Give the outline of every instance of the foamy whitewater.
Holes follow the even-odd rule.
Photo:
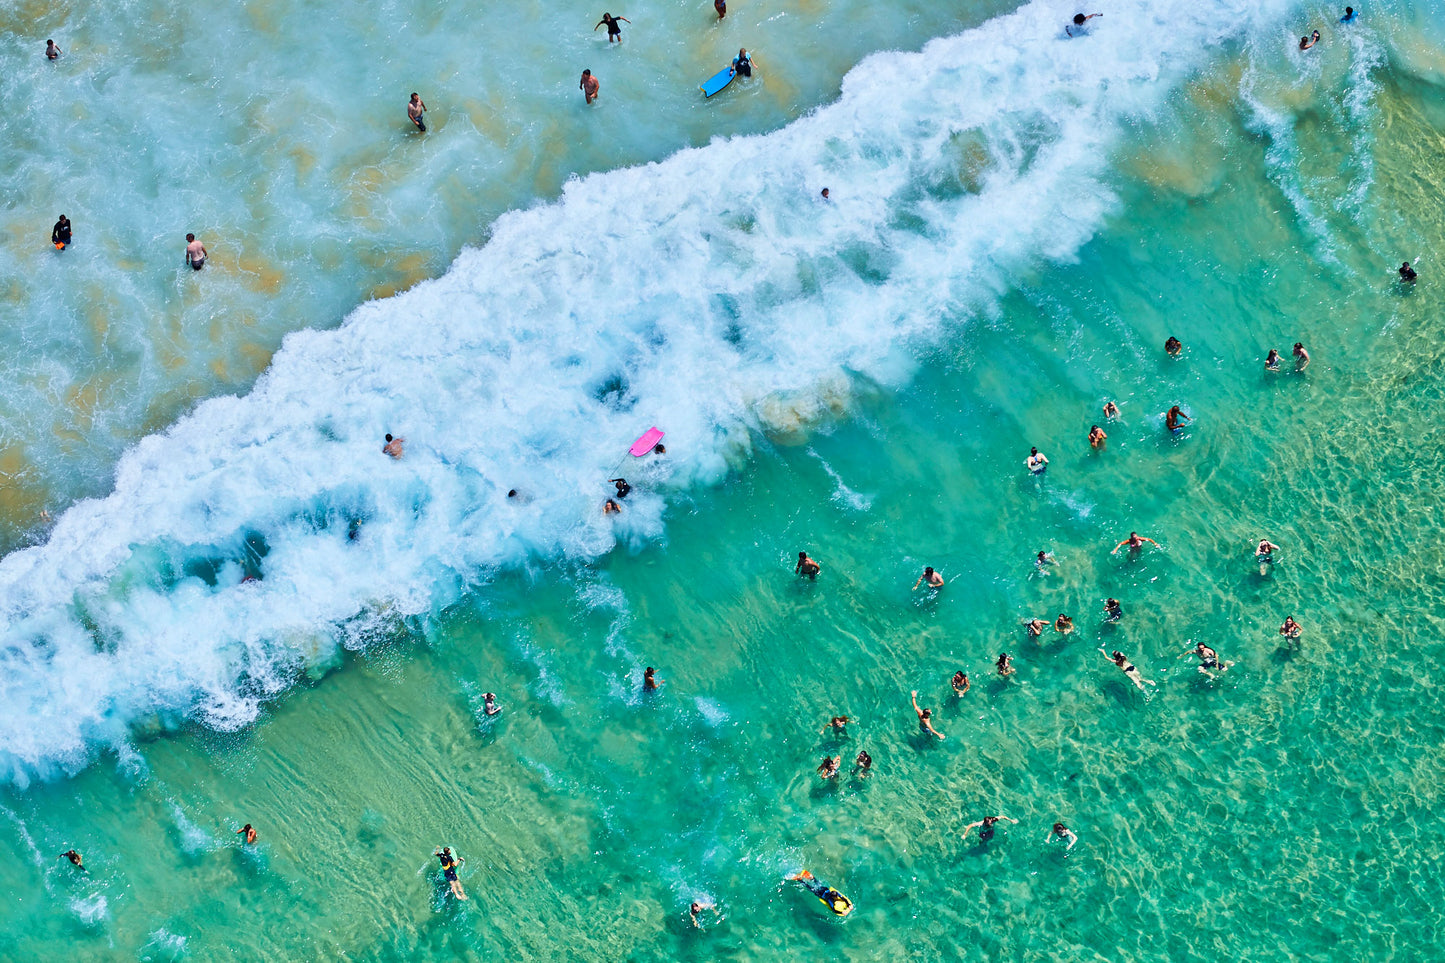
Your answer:
[[[1043,1],[912,54],[875,54],[848,74],[840,101],[770,135],[726,140],[653,164],[573,181],[557,203],[501,217],[487,246],[463,253],[445,277],[358,309],[339,330],[293,334],[250,396],[214,399],[165,433],[145,439],[119,463],[114,495],[66,511],[48,542],[0,562],[0,753],[6,778],[18,784],[82,767],[98,748],[125,745],[135,729],[194,719],[221,730],[243,726],[303,672],[333,666],[339,651],[437,613],[500,568],[567,565],[662,535],[669,490],[721,480],[761,433],[804,429],[846,405],[857,379],[896,386],[949,330],[989,310],[998,296],[1040,260],[1068,260],[1100,226],[1114,201],[1106,177],[1110,149],[1126,126],[1149,118],[1192,73],[1290,8],[1289,4],[1216,4],[1123,2],[1072,41],[1061,29],[1075,8]],[[626,445],[652,424],[666,429],[667,456],[623,461]],[[637,485],[618,518],[599,511],[617,473]],[[396,462],[381,453],[383,432],[406,437],[406,457]]]

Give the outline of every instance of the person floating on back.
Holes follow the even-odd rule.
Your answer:
[[[45,54],[48,60],[54,61],[58,59],[62,52],[52,39],[47,39]]]
[[[207,252],[203,244],[197,240],[193,233],[187,233],[186,238],[187,244],[185,256],[187,264],[197,271],[202,269],[208,256]]]
[[[1066,26],[1066,34],[1072,37],[1080,35],[1084,33],[1084,27],[1087,21],[1096,17],[1101,17],[1102,13],[1096,13],[1087,15],[1080,13],[1074,16],[1071,26]]]
[[[72,231],[71,224],[66,215],[61,214],[53,228],[51,240],[57,250],[63,250],[72,243]]]
[[[1417,278],[1417,273],[1412,267],[1410,261],[1404,261],[1399,269],[1399,275],[1402,282],[1414,282]]]
[[[599,82],[589,69],[583,70],[579,84],[579,89],[583,90],[587,105],[590,104],[597,98],[600,86]]]
[[[1302,51],[1309,49],[1319,42],[1320,38],[1319,30],[1315,30],[1310,37],[1300,37],[1299,49]]]
[[[424,114],[427,108],[417,92],[413,92],[410,96],[410,100],[407,106],[408,117],[421,133],[425,133],[427,128],[424,122]]]
[[[620,43],[622,34],[619,22],[626,22],[630,24],[630,20],[624,17],[614,17],[605,11],[601,20],[594,28],[594,32],[599,28],[605,24],[608,28],[608,42],[611,43],[615,41]]]
[[[743,77],[752,77],[752,62],[745,48],[741,48],[737,57],[732,60],[732,68],[735,73]]]

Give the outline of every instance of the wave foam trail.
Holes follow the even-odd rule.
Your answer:
[[[1082,39],[1066,40],[1061,27],[1075,9],[1043,1],[914,53],[874,54],[847,75],[840,100],[770,135],[718,141],[653,164],[572,181],[556,203],[502,216],[486,246],[462,253],[446,276],[356,310],[338,330],[292,334],[250,396],[212,399],[163,434],[146,438],[120,461],[113,495],[73,506],[45,543],[0,561],[0,770],[15,783],[75,770],[101,746],[123,744],[135,728],[193,719],[222,730],[245,725],[297,676],[407,619],[428,618],[500,567],[583,559],[660,534],[668,489],[717,480],[747,455],[754,432],[802,428],[846,403],[852,376],[894,385],[909,377],[916,356],[1009,288],[1010,277],[1043,259],[1071,259],[1111,210],[1107,151],[1129,124],[1158,111],[1174,88],[1286,4],[1122,0]],[[668,429],[668,454],[625,467],[637,487],[619,518],[600,514],[606,479],[630,441],[652,423]],[[406,457],[394,462],[379,451],[384,431],[407,437]]]

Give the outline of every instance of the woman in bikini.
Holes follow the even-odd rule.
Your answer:
[[[1157,685],[1151,680],[1144,679],[1137,668],[1122,652],[1116,651],[1110,655],[1106,654],[1101,646],[1099,651],[1116,666],[1121,669],[1130,680],[1142,691],[1146,691],[1145,685]]]

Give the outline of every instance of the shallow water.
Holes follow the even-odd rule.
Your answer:
[[[1107,210],[1091,240],[1067,247],[1076,225],[993,239],[1036,254],[998,260],[996,298],[960,298],[937,330],[888,328],[830,266],[833,255],[870,283],[922,302],[933,283],[969,291],[945,254],[909,270],[843,232],[820,228],[834,250],[809,263],[819,292],[780,300],[816,315],[827,352],[799,337],[747,372],[792,390],[750,396],[744,417],[686,420],[683,399],[731,392],[745,378],[698,365],[673,392],[637,382],[612,434],[668,398],[669,455],[634,479],[615,548],[591,531],[603,485],[583,489],[592,456],[565,450],[565,424],[533,435],[554,481],[513,455],[478,472],[525,480],[528,505],[493,502],[476,522],[439,478],[464,468],[450,436],[431,426],[398,465],[419,480],[331,479],[318,501],[414,505],[423,540],[376,508],[365,513],[367,567],[281,520],[312,467],[296,443],[270,502],[216,494],[171,542],[141,542],[86,610],[91,633],[160,678],[166,670],[125,634],[210,617],[193,646],[213,692],[256,701],[261,717],[233,731],[206,701],[179,735],[139,711],[143,692],[178,715],[165,687],[99,687],[132,734],[77,775],[6,791],[5,928],[30,957],[65,946],[83,958],[308,959],[552,958],[769,960],[788,955],[923,959],[1427,958],[1438,940],[1441,733],[1429,629],[1440,623],[1440,453],[1430,419],[1445,386],[1435,334],[1431,243],[1445,166],[1425,148],[1439,136],[1439,61],[1404,10],[1302,58],[1278,55],[1294,28],[1265,21],[1105,145],[1097,180],[1078,179],[1077,211]],[[234,657],[222,621],[309,594],[325,596],[350,622]],[[917,164],[918,205],[892,204],[883,220],[947,239],[948,193]],[[857,910],[843,923],[780,878],[805,866],[850,895]],[[448,843],[465,856],[466,906],[442,898],[430,849]],[[876,760],[872,777],[823,783],[812,771],[826,752],[851,757],[865,747]],[[34,739],[18,776],[72,764],[65,739]],[[1263,354],[1301,339],[1315,359],[1304,374],[1264,372]],[[957,839],[968,822],[998,811],[1022,820],[987,847]],[[1200,639],[1237,664],[1212,684],[1181,654]],[[1072,613],[1079,630],[1030,643],[1019,619]],[[142,455],[221,458],[181,428]],[[1123,649],[1158,686],[1141,696],[1097,651]],[[7,562],[12,634],[25,564],[64,572],[44,551]],[[907,701],[911,689],[937,710],[943,743],[921,738]],[[1106,397],[1123,409],[1101,453],[1084,440]],[[367,356],[317,339],[302,373]],[[1263,535],[1284,546],[1273,572],[1259,577],[1250,550]],[[264,576],[251,610],[234,607],[232,583],[251,569]],[[721,918],[693,932],[684,911],[698,897],[717,902]],[[1136,558],[1109,550],[1133,528],[1161,543]],[[1067,857],[1043,839],[1060,818],[1081,836]],[[353,615],[358,569],[375,573],[377,601]],[[1168,438],[1158,412],[1177,402],[1196,420]],[[393,324],[429,307],[416,298],[373,309]],[[825,566],[816,584],[790,574],[799,548]],[[908,591],[925,563],[949,579],[941,592]],[[1393,267],[1423,251],[1419,285],[1400,288]],[[76,845],[92,874],[79,879],[51,855]],[[263,834],[256,852],[240,850],[230,833],[248,820]],[[1021,466],[1032,443],[1052,459],[1039,480]],[[855,719],[845,740],[817,732],[837,712]],[[1306,632],[1293,650],[1275,632],[1290,613]],[[257,418],[233,405],[209,410],[212,425]],[[482,691],[497,691],[505,713],[489,722],[479,711]],[[1122,599],[1121,623],[1099,624],[1104,597]],[[961,667],[974,686],[955,701],[946,680]],[[1030,560],[1043,547],[1060,563],[1041,579]],[[657,666],[661,692],[639,692],[643,666]],[[1000,681],[991,665],[1006,650],[1019,671]],[[265,535],[252,559],[230,531]],[[294,690],[266,700],[261,670]],[[738,327],[762,342],[741,294]],[[1162,355],[1170,333],[1187,345],[1178,361]],[[413,597],[386,598],[407,571]],[[500,500],[495,480],[466,491]],[[485,546],[445,542],[448,527]],[[633,317],[612,317],[626,346]],[[764,223],[742,232],[778,244]]]

